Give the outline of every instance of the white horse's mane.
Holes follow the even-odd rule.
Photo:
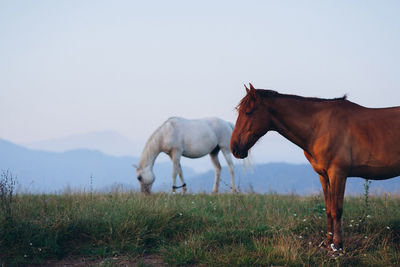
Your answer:
[[[145,167],[148,162],[156,156],[157,156],[160,151],[160,145],[161,129],[164,125],[166,123],[164,123],[155,130],[147,141],[144,148],[143,149],[142,154],[140,160],[138,164],[138,168],[142,168]]]

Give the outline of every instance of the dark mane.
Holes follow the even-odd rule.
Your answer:
[[[327,99],[314,97],[305,97],[296,95],[286,94],[281,94],[276,91],[272,90],[260,89],[256,89],[256,93],[258,96],[270,98],[278,98],[276,97],[283,98],[297,99],[299,100],[315,102],[336,101],[340,101],[347,100],[347,96],[346,94],[342,97],[335,98],[331,99]],[[238,110],[242,107],[247,105],[251,100],[251,98],[247,94],[240,102],[237,106],[236,109]]]
[[[256,91],[258,95],[268,97],[279,97],[292,98],[297,99],[310,101],[317,102],[330,101],[343,100],[347,100],[347,96],[346,94],[342,97],[335,98],[331,99],[327,99],[314,97],[305,97],[296,95],[286,94],[281,94],[276,91],[272,90],[257,89]]]

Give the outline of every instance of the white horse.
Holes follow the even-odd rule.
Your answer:
[[[192,120],[176,117],[172,117],[163,123],[151,136],[148,140],[144,148],[136,170],[138,179],[141,187],[141,191],[149,194],[155,178],[152,168],[157,157],[161,152],[167,153],[173,162],[172,181],[172,193],[176,189],[182,187],[184,194],[186,191],[186,184],[184,180],[180,163],[181,156],[192,158],[199,158],[209,154],[215,170],[215,179],[212,193],[217,193],[218,191],[221,170],[221,166],[218,159],[218,154],[221,149],[227,163],[231,177],[231,188],[232,192],[236,191],[234,181],[234,170],[229,145],[231,136],[234,126],[233,124],[218,118],[209,118]],[[176,187],[176,176],[179,175],[182,185]]]

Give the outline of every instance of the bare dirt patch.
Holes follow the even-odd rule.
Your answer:
[[[148,266],[161,267],[166,266],[159,255],[145,255],[145,256],[138,258],[133,259],[126,256],[113,257],[102,259],[97,259],[81,257],[68,257],[64,259],[60,260],[52,260],[40,265],[46,267],[68,267],[72,266],[76,267],[97,266]],[[32,267],[36,265],[31,265]]]

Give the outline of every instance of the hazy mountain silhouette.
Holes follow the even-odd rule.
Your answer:
[[[98,150],[106,154],[116,156],[136,155],[140,155],[144,141],[140,142],[136,140],[132,140],[114,131],[101,131],[97,132],[91,132],[89,133],[72,135],[58,138],[39,141],[23,144],[29,148],[56,152],[60,152],[84,148],[92,150]]]
[[[138,158],[126,156],[111,156],[95,150],[80,149],[63,152],[52,152],[28,149],[0,139],[0,170],[8,170],[17,177],[18,185],[23,189],[29,192],[61,192],[70,186],[74,190],[100,190],[109,189],[118,185],[122,186],[126,189],[138,190],[138,184],[132,163],[137,163]],[[302,195],[321,192],[321,188],[318,176],[308,164],[269,163],[254,165],[252,169],[246,169],[241,165],[235,165],[236,177],[236,185],[240,191],[245,192],[267,193],[272,192],[287,194],[294,193]],[[194,193],[201,192],[210,193],[213,186],[214,172],[210,170],[200,174],[195,172],[190,168],[183,166],[183,171],[189,191]],[[154,169],[156,180],[153,187],[155,191],[170,191],[172,166],[171,162],[156,162]],[[370,192],[375,193],[389,192],[400,193],[400,178],[381,181],[372,181]],[[346,194],[362,194],[364,190],[364,179],[358,178],[349,178],[346,187]],[[230,192],[230,176],[225,166],[222,171],[220,187],[220,192]],[[176,185],[180,185],[179,178]]]
[[[309,164],[268,163],[264,164],[256,164],[252,169],[246,169],[241,166],[235,166],[236,176],[236,184],[241,192],[270,193],[289,194],[293,193],[303,195],[322,193],[322,190],[318,176]],[[189,190],[195,193],[200,192],[211,192],[214,181],[214,171],[209,171],[189,178],[187,183]],[[370,194],[379,194],[387,192],[396,193],[400,193],[400,177],[379,181],[372,181],[370,188]],[[365,179],[352,177],[347,179],[346,188],[346,195],[352,195],[363,194]],[[230,192],[230,177],[227,168],[224,167],[221,175],[220,192]]]
[[[117,184],[122,184],[127,188],[131,188],[138,189],[135,171],[132,164],[137,163],[138,158],[129,156],[121,157],[111,156],[95,150],[81,149],[64,152],[52,152],[28,149],[14,144],[10,142],[0,139],[0,170],[9,170],[17,179],[19,186],[28,191],[33,192],[51,192],[63,190],[68,186],[72,187],[73,189],[88,190],[92,187],[97,190]],[[159,186],[166,182],[171,183],[170,175],[172,171],[172,165],[168,162],[156,163],[154,169],[157,178],[154,186]],[[189,168],[184,168],[184,172],[189,176],[194,174],[193,170]]]

